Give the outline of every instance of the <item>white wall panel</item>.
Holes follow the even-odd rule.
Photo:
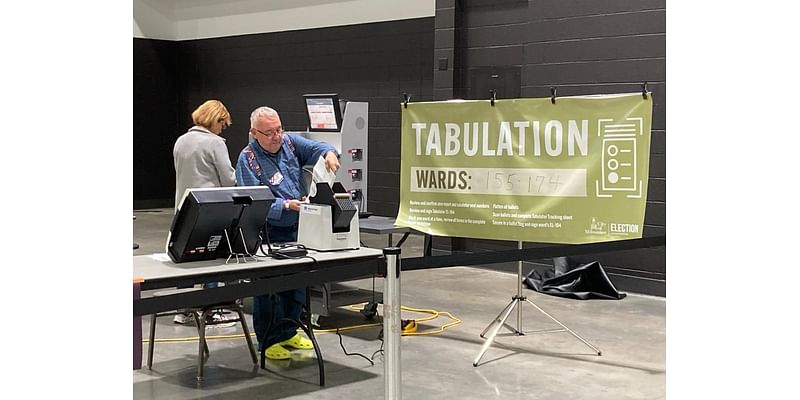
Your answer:
[[[270,1],[258,0],[134,0],[134,37],[177,40],[186,40],[305,29],[427,17],[435,15],[435,0],[274,0]]]

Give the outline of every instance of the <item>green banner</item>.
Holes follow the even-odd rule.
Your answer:
[[[434,235],[518,241],[574,244],[638,238],[642,236],[648,180],[652,98],[639,93],[558,98],[554,105],[549,98],[496,100],[494,106],[487,100],[407,103],[407,107],[402,105],[400,204],[396,224]]]

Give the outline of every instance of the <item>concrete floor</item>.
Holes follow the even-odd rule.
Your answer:
[[[462,322],[438,334],[405,336],[401,340],[402,392],[405,399],[662,399],[666,397],[666,299],[629,293],[625,299],[617,301],[583,301],[557,298],[522,289],[529,299],[601,350],[603,356],[598,356],[577,339],[565,332],[513,336],[503,329],[477,368],[472,365],[483,342],[479,335],[487,325],[508,303],[517,290],[516,275],[482,268],[456,267],[402,273],[402,305],[451,313]],[[261,370],[251,364],[240,326],[208,329],[210,353],[203,383],[196,383],[197,328],[174,325],[171,318],[158,318],[156,334],[157,339],[186,339],[156,343],[153,369],[133,370],[133,393],[135,399],[195,399],[200,398],[251,399],[381,399],[384,395],[384,364],[380,352],[379,325],[341,332],[341,341],[349,353],[362,353],[369,359],[374,355],[374,366],[363,357],[345,355],[335,332],[319,332],[318,337],[326,368],[326,387],[318,386],[317,364],[313,351],[294,351],[291,361],[268,363],[268,370]],[[135,210],[134,239],[140,246],[134,255],[164,252],[164,242],[172,217],[172,209]],[[361,314],[344,306],[320,322],[323,328],[343,327],[370,324]],[[522,325],[524,330],[545,330],[559,327],[529,304],[523,304]],[[421,256],[422,237],[412,235],[403,246],[403,257]],[[452,320],[440,314],[436,319],[420,322],[420,331],[433,330]],[[367,246],[379,248],[386,244],[386,236],[365,235],[361,239]],[[373,289],[373,279],[365,279],[349,283],[365,289]],[[428,314],[404,311],[402,319],[424,319]],[[149,318],[143,318],[143,331],[146,339],[149,327]],[[516,311],[509,322],[516,326]],[[379,291],[383,280],[375,279]],[[147,343],[142,347],[146,361]]]

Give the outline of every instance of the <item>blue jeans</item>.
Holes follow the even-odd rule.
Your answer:
[[[280,320],[284,318],[298,320],[303,307],[305,303],[306,289],[298,289],[272,294],[255,296],[253,306],[253,325],[257,337],[259,352],[274,344],[291,338],[296,335],[297,325]]]
[[[253,306],[253,324],[257,339],[260,352],[274,344],[291,338],[296,335],[297,326],[287,322],[280,322],[284,318],[299,320],[306,298],[306,288],[272,294],[255,296]],[[269,238],[271,242],[291,242],[296,240],[297,227],[274,227],[269,228]]]

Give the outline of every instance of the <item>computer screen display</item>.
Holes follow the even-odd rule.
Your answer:
[[[275,197],[267,186],[243,186],[222,188],[193,188],[187,189],[178,211],[174,217],[169,233],[166,250],[171,260],[176,263],[214,259],[229,256],[231,248],[235,254],[255,254],[261,243],[260,232],[265,224],[268,211]]]
[[[309,124],[308,128],[310,132],[337,132],[341,130],[342,126],[342,115],[337,94],[306,94],[304,97]]]

